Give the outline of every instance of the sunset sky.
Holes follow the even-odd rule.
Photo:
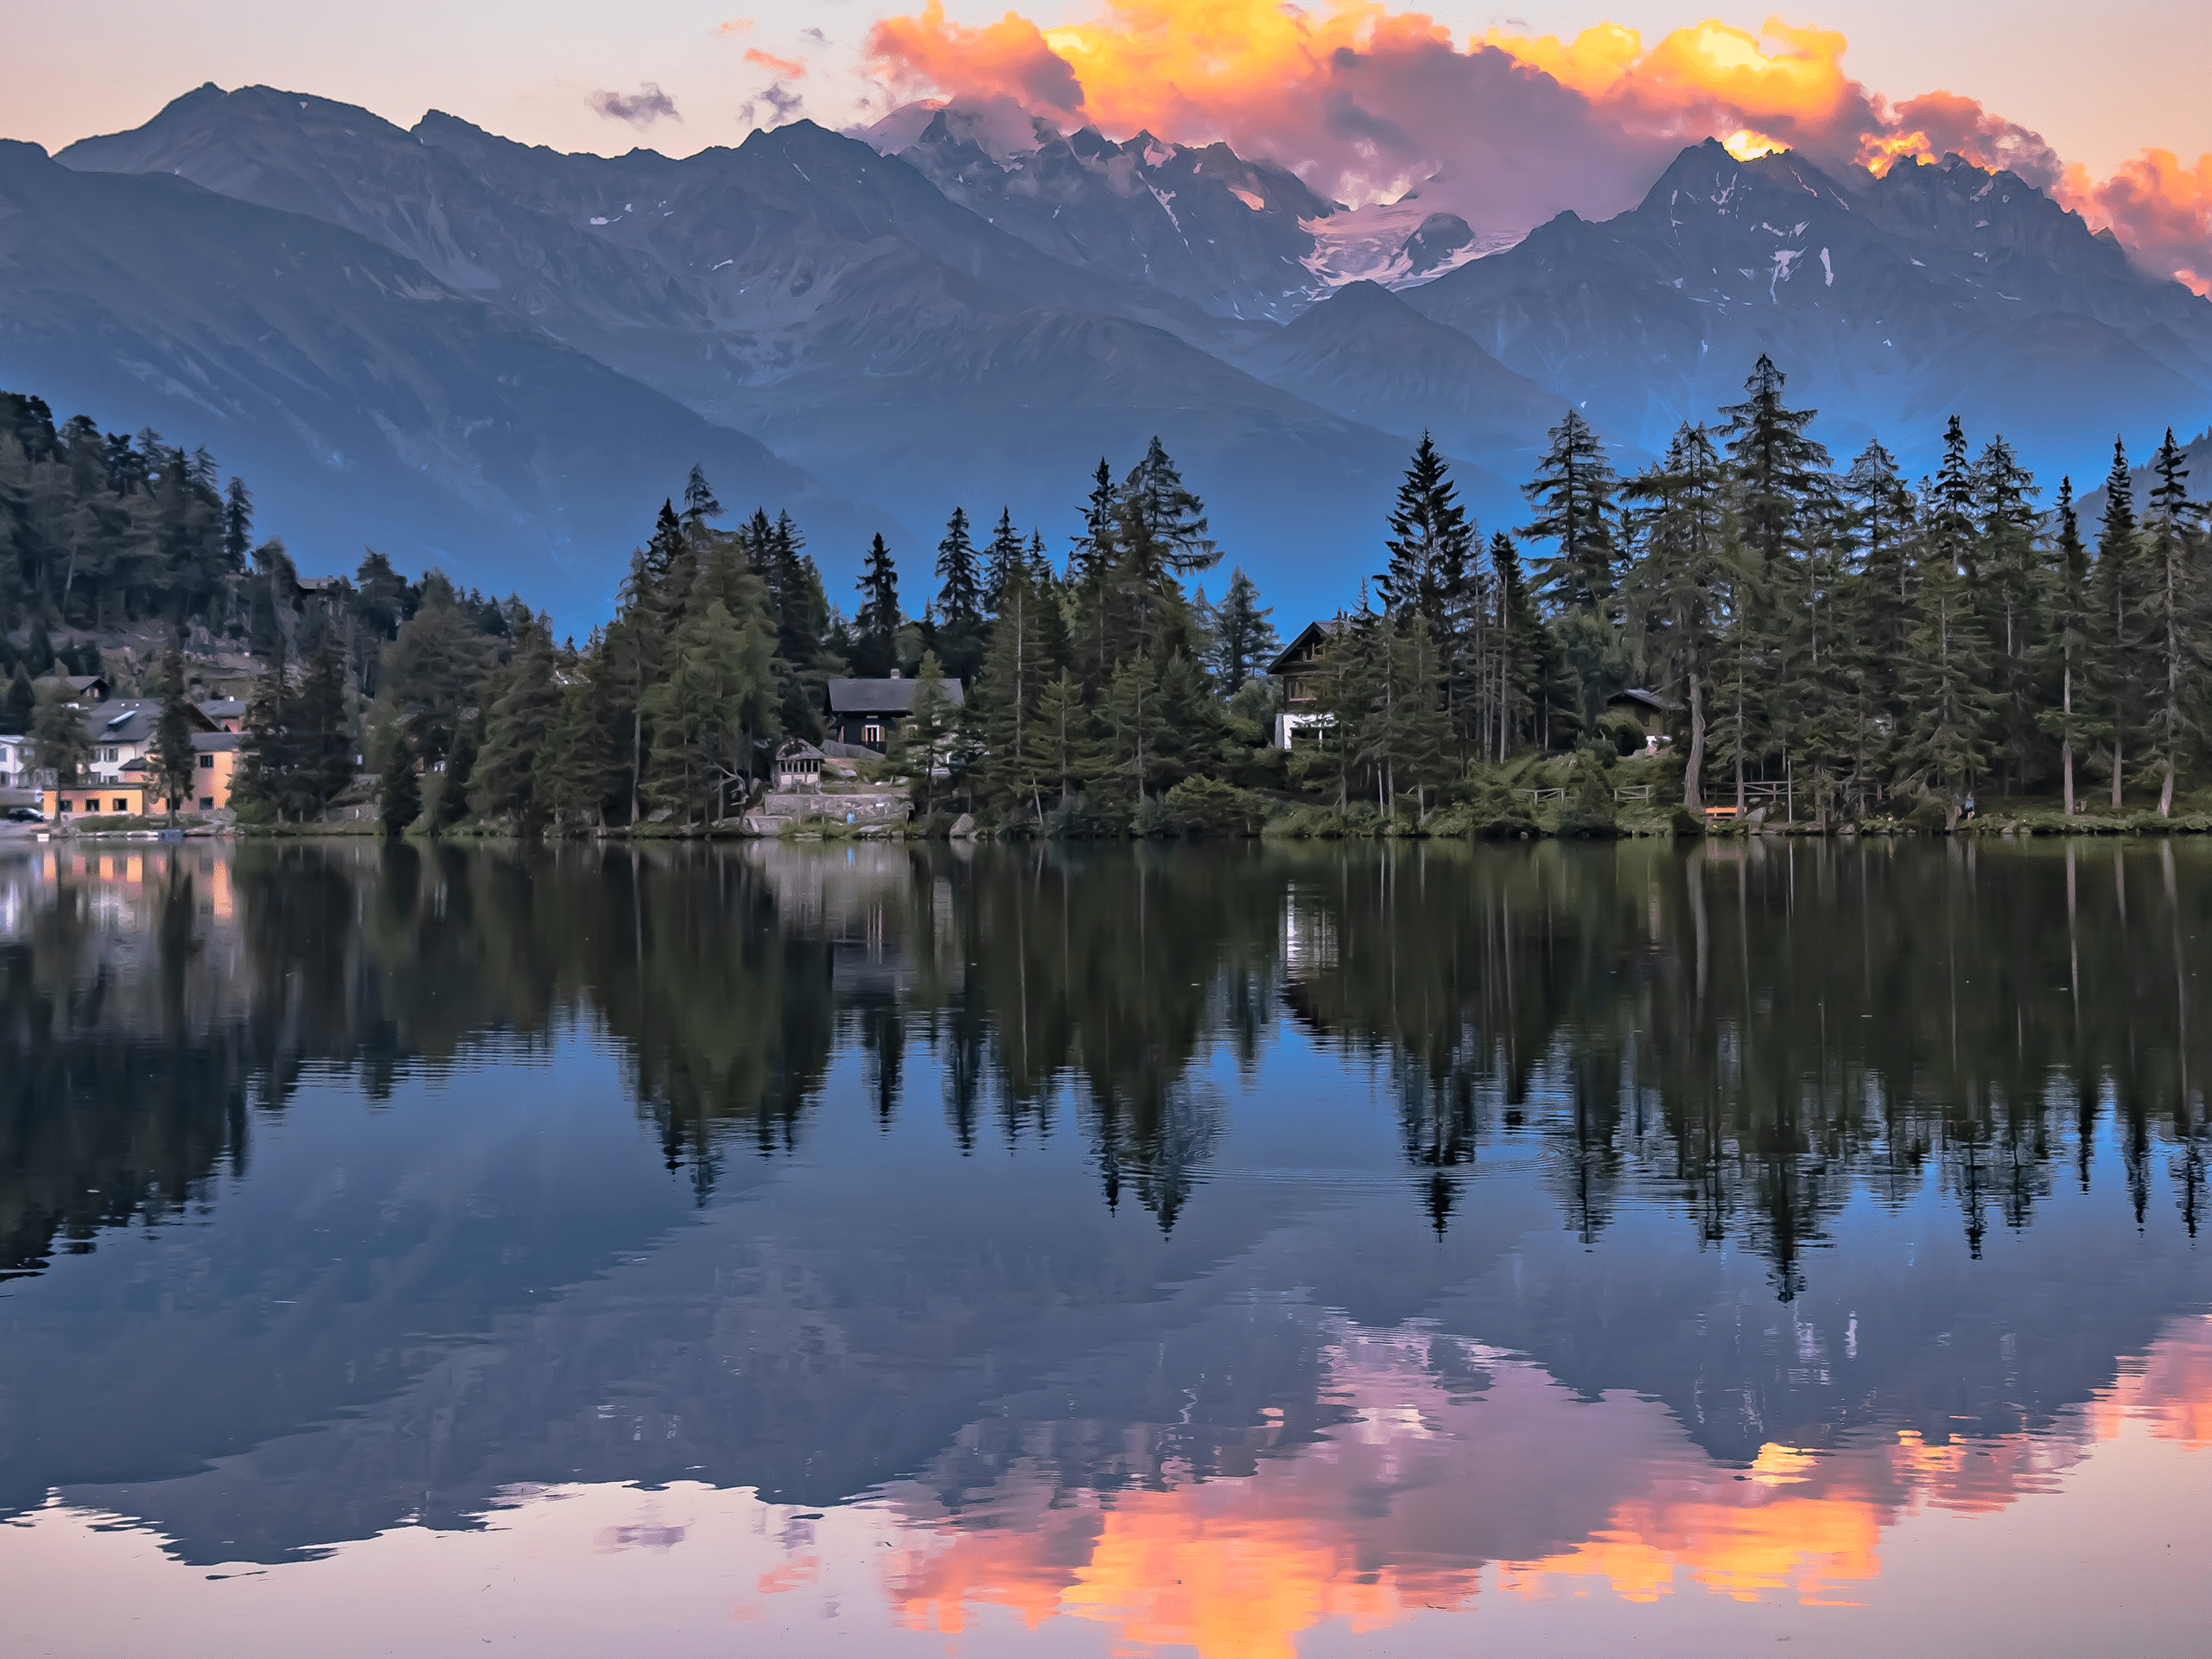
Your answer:
[[[682,155],[802,114],[841,128],[926,92],[1005,93],[1057,118],[1268,151],[1346,199],[1389,194],[1437,167],[1523,175],[1505,216],[1612,210],[1652,175],[1651,157],[1686,138],[1748,127],[1836,160],[1895,147],[1940,152],[1979,130],[1988,158],[2008,159],[2173,270],[2212,267],[2212,104],[2200,92],[2212,54],[2212,8],[2164,0],[2113,0],[2089,14],[2046,0],[1942,7],[1917,0],[1833,0],[1774,19],[1762,8],[1712,10],[1663,4],[1440,0],[1419,10],[1366,0],[1316,0],[1301,12],[1264,0],[1028,0],[1023,4],[883,0],[667,0],[621,9],[569,0],[386,0],[374,7],[223,0],[184,8],[143,0],[91,0],[77,6],[16,9],[0,67],[0,133],[57,148],[79,137],[135,126],[190,86],[270,84],[361,104],[404,125],[435,106],[525,142],[618,153],[638,143]],[[1485,73],[1484,41],[1564,80],[1567,97],[1535,98]],[[1897,108],[1936,91],[1954,99]]]

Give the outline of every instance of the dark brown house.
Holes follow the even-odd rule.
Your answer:
[[[1265,672],[1277,682],[1280,695],[1274,740],[1275,747],[1288,750],[1298,731],[1329,724],[1332,716],[1316,712],[1314,676],[1319,672],[1327,645],[1343,630],[1342,618],[1309,622],[1267,666]]]
[[[898,725],[912,718],[915,695],[920,682],[895,675],[883,679],[831,679],[827,685],[827,740],[882,752]],[[949,679],[943,683],[948,709],[957,709],[964,704],[963,689],[958,681]]]

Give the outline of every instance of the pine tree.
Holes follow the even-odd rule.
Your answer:
[[[2075,760],[2101,734],[2101,724],[2085,715],[2083,695],[2088,688],[2087,668],[2094,642],[2095,618],[2088,552],[2081,537],[2070,478],[2062,478],[2056,505],[2057,532],[2050,549],[2052,566],[2045,578],[2050,601],[2041,655],[2045,671],[2057,680],[2060,701],[2057,709],[2045,709],[2038,718],[2041,729],[2059,740],[2064,814],[2069,817],[2076,812]]]
[[[606,647],[604,633],[596,630],[583,652],[570,666],[555,724],[537,764],[536,794],[551,813],[585,818],[595,828],[604,828],[607,804],[620,795],[626,777],[623,749],[624,709],[607,688],[617,670]]]
[[[284,785],[296,764],[296,747],[291,730],[293,692],[282,632],[276,634],[249,698],[242,727],[238,756],[231,793],[233,799],[263,804],[282,817],[287,804],[283,794]]]
[[[480,817],[511,820],[524,834],[534,834],[543,823],[552,803],[540,796],[538,760],[554,739],[565,700],[556,681],[555,652],[547,624],[533,617],[518,627],[510,662],[487,683],[484,743],[472,779],[472,809]]]
[[[334,631],[326,634],[311,656],[286,709],[286,767],[275,789],[284,810],[302,823],[319,818],[353,779],[356,754],[343,644]]]
[[[980,664],[984,643],[983,578],[964,509],[956,507],[938,546],[935,570],[942,583],[935,607],[939,646],[945,671],[964,683],[972,679]]]
[[[1805,550],[1805,532],[1832,491],[1827,473],[1831,462],[1826,448],[1804,435],[1818,411],[1789,410],[1781,400],[1786,377],[1764,353],[1746,380],[1745,400],[1721,409],[1727,423],[1723,429],[1735,490],[1737,512],[1743,542],[1768,569]]]
[[[2098,632],[2095,646],[2103,720],[2108,725],[2112,808],[2121,809],[2125,763],[2141,727],[2145,683],[2144,663],[2147,644],[2145,573],[2133,502],[2133,483],[2122,442],[2116,439],[2097,545]]]
[[[885,754],[889,769],[908,779],[915,804],[925,817],[934,810],[938,775],[944,766],[948,742],[953,731],[955,715],[942,663],[932,650],[925,652],[918,666],[910,717],[893,729]]]
[[[1408,613],[1422,620],[1440,639],[1447,634],[1471,563],[1475,528],[1459,503],[1445,463],[1426,431],[1401,483],[1388,524],[1390,533],[1384,543],[1390,555],[1389,569],[1376,577],[1376,588],[1386,610]]]
[[[756,774],[756,757],[779,735],[772,638],[763,617],[734,615],[718,595],[686,621],[675,640],[668,677],[648,692],[655,739],[645,792],[655,805],[685,817],[701,817],[710,822],[725,816],[732,786],[748,783]]]
[[[1637,476],[1624,493],[1636,506],[1630,516],[1631,540],[1641,545],[1628,580],[1629,611],[1642,630],[1643,650],[1663,690],[1679,686],[1689,729],[1684,777],[1684,803],[1692,811],[1702,808],[1709,698],[1724,626],[1731,610],[1732,582],[1721,462],[1704,428],[1685,423],[1672,440],[1664,463]]]
[[[995,617],[1001,608],[1008,579],[1014,569],[1027,563],[1028,547],[1012,524],[1010,510],[1004,507],[984,556],[983,606],[991,616]]]
[[[31,723],[32,751],[35,767],[53,772],[58,786],[67,787],[78,784],[82,770],[91,763],[96,748],[86,728],[85,712],[72,702],[65,684],[59,678],[52,681],[40,692]]]
[[[1154,586],[1166,577],[1189,576],[1210,568],[1222,556],[1211,537],[1202,500],[1186,486],[1157,435],[1149,441],[1146,454],[1126,478],[1119,495],[1127,510],[1123,517],[1141,530],[1147,553],[1134,572],[1143,585]]]
[[[1093,476],[1090,493],[1083,512],[1085,530],[1072,541],[1068,575],[1069,594],[1076,612],[1077,664],[1087,686],[1103,689],[1111,671],[1114,635],[1113,616],[1117,599],[1116,573],[1118,568],[1116,493],[1108,462],[1102,457]]]
[[[1271,622],[1272,608],[1259,606],[1256,585],[1240,569],[1233,569],[1223,601],[1212,608],[1210,619],[1212,647],[1208,665],[1224,695],[1231,696],[1280,653],[1281,645]]]
[[[1522,569],[1515,543],[1502,531],[1491,537],[1489,550],[1497,601],[1496,680],[1497,758],[1502,760],[1522,738],[1541,747],[1548,747],[1548,698],[1557,676],[1556,651]]]
[[[192,729],[181,639],[173,629],[162,658],[161,672],[162,709],[149,758],[152,763],[152,782],[165,804],[167,821],[173,826],[180,803],[191,798],[196,783],[198,756],[192,741]]]
[[[1103,792],[1112,798],[1143,800],[1157,768],[1160,715],[1157,670],[1150,658],[1138,657],[1123,661],[1117,668],[1096,711],[1102,740],[1090,767]]]
[[[1538,594],[1556,613],[1577,609],[1607,614],[1616,586],[1615,473],[1599,438],[1578,410],[1571,408],[1548,435],[1549,445],[1529,482],[1521,487],[1537,515],[1518,534],[1554,543],[1555,553],[1537,563]]]
[[[1033,750],[1037,775],[1055,784],[1058,800],[1064,804],[1070,798],[1085,748],[1088,716],[1080,685],[1065,667],[1041,690],[1032,728],[1035,734]]]
[[[2000,761],[2018,787],[2024,787],[2037,749],[2037,713],[2042,689],[2037,681],[2040,548],[2034,476],[2019,464],[2012,447],[2000,435],[1986,446],[1977,465],[1974,479],[1979,523],[1979,556],[1973,566],[1980,574],[1986,627],[1994,654],[1999,707],[1998,741]]]
[[[27,662],[20,658],[15,663],[5,693],[0,695],[0,733],[18,736],[27,736],[30,731],[36,709],[36,694]]]
[[[380,772],[378,797],[379,817],[386,836],[402,836],[422,815],[422,798],[415,759],[401,739],[395,735],[390,742]]]
[[[1963,572],[1939,556],[1927,564],[1917,599],[1918,618],[1899,675],[1911,716],[1897,760],[1900,782],[1948,802],[1954,815],[1995,753],[1991,734],[1999,699],[1989,689],[1992,666],[1974,594]]]
[[[856,640],[853,671],[861,677],[880,678],[888,677],[897,666],[897,640],[903,619],[899,607],[895,563],[880,532],[875,534],[865,558],[862,575],[856,585],[863,598],[855,622]]]
[[[1045,613],[1050,601],[1033,587],[1025,550],[1006,566],[988,656],[965,714],[981,737],[992,791],[1000,799],[1017,801],[1027,796],[1041,817],[1036,715],[1049,676],[1058,666],[1048,658]]]
[[[2183,755],[2196,748],[2204,595],[2198,573],[2201,538],[2196,523],[2199,510],[2189,500],[2183,454],[2168,427],[2152,467],[2156,478],[2143,528],[2145,632],[2150,660],[2145,677],[2145,741],[2160,770],[2159,815],[2171,817],[2177,777]]]
[[[225,499],[223,515],[222,550],[227,569],[235,574],[243,575],[248,569],[248,560],[252,543],[253,508],[251,493],[242,479],[234,477],[230,480]]]
[[[696,463],[690,469],[684,491],[685,505],[683,517],[686,521],[695,524],[707,519],[721,517],[724,510],[709,483],[700,465]]]

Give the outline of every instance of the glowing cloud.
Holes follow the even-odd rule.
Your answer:
[[[1522,229],[1563,208],[1607,214],[1630,204],[1680,144],[1714,136],[1741,158],[1794,147],[1826,168],[1859,165],[1883,172],[1900,159],[1958,154],[1980,167],[2009,168],[2113,229],[2152,266],[2203,286],[2196,273],[2212,270],[2212,156],[2190,166],[2152,150],[2102,184],[2069,175],[2042,137],[1957,93],[1939,89],[1893,104],[1845,72],[1843,34],[1772,17],[1756,33],[1707,18],[1648,43],[1635,29],[1601,22],[1567,40],[1490,30],[1461,44],[1433,17],[1372,0],[1328,0],[1308,10],[1269,0],[1103,0],[1090,18],[1047,28],[1013,10],[979,28],[948,22],[940,0],[927,0],[918,13],[887,17],[873,27],[866,50],[879,76],[894,95],[1012,99],[1029,112],[1126,137],[1141,130],[1183,143],[1220,141],[1291,167],[1322,192],[1356,204],[1420,190],[1424,202],[1452,207],[1487,231]]]
[[[743,55],[746,63],[767,69],[779,79],[797,79],[805,74],[805,63],[801,60],[782,58],[759,48],[748,48]]]

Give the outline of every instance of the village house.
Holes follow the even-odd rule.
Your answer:
[[[161,719],[162,703],[153,699],[99,702],[82,710],[86,734],[92,743],[92,759],[75,784],[60,787],[48,774],[43,783],[43,810],[49,820],[83,816],[140,816],[167,810],[153,779],[151,754]],[[186,705],[195,751],[195,785],[182,804],[187,810],[213,811],[227,806],[239,738],[234,734],[220,733],[200,709]]]
[[[248,707],[247,702],[234,697],[226,697],[203,701],[197,705],[200,712],[208,719],[215,731],[235,734],[241,732]]]
[[[81,707],[105,702],[111,694],[110,683],[102,675],[48,677],[39,677],[33,682],[35,692],[41,697],[47,696],[57,683],[66,689],[68,701]]]
[[[912,718],[914,697],[920,682],[895,675],[881,679],[832,679],[827,683],[829,740],[883,753],[893,731]],[[947,679],[944,683],[946,712],[957,711],[964,704],[963,689],[957,680]]]
[[[20,790],[29,786],[30,748],[29,737],[19,734],[0,734],[0,790]]]
[[[1341,618],[1309,622],[1267,666],[1264,672],[1276,681],[1280,693],[1273,740],[1274,747],[1288,751],[1299,732],[1327,728],[1334,717],[1318,710],[1318,676],[1326,647],[1344,626]]]

